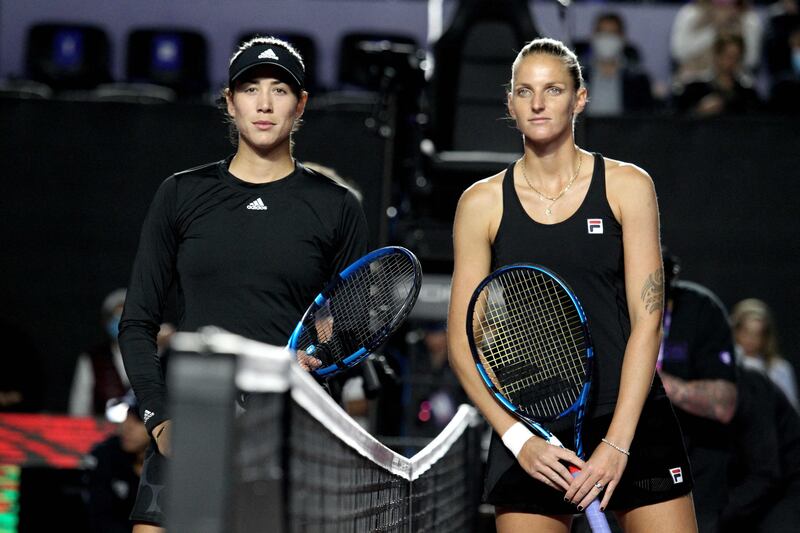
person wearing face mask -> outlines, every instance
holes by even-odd
[[[106,335],[103,341],[87,349],[78,356],[71,386],[68,407],[68,413],[73,416],[103,416],[106,409],[106,403],[111,399],[123,396],[130,386],[123,364],[121,352],[117,341],[121,316],[126,296],[126,289],[118,288],[107,294],[101,306],[101,324]],[[171,325],[166,323],[161,325],[158,335],[159,354],[163,351],[170,334],[174,331]]]
[[[592,95],[587,106],[587,113],[592,116],[608,115],[619,115],[630,112],[652,111],[654,103],[649,76],[639,69],[638,54],[634,48],[626,43],[624,22],[617,13],[602,13],[596,18],[593,35],[584,56],[587,85]]]
[[[105,411],[106,401],[124,395],[129,385],[124,369],[117,339],[120,319],[125,299],[126,291],[123,287],[108,293],[102,304],[101,309],[102,326],[106,334],[102,342],[89,348],[79,355],[73,377],[69,400],[68,414],[75,416],[102,416]]]

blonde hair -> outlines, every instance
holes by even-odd
[[[761,300],[753,298],[748,298],[737,303],[732,310],[730,318],[732,328],[735,331],[741,328],[747,320],[753,319],[761,321],[764,325],[762,355],[767,363],[771,365],[773,361],[781,357],[779,351],[777,336],[771,310],[767,304]]]
[[[582,68],[575,53],[566,46],[563,42],[550,38],[540,38],[527,43],[517,55],[512,65],[512,74],[509,87],[513,89],[514,77],[520,64],[526,56],[537,54],[541,54],[553,56],[561,60],[573,81],[575,91],[585,86],[582,72]]]

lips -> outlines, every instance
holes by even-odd
[[[261,130],[267,130],[273,127],[275,124],[269,121],[256,121],[252,123],[255,127]]]

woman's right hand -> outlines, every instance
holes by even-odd
[[[526,441],[517,458],[521,467],[532,477],[556,490],[566,492],[569,488],[573,478],[566,464],[571,464],[581,469],[585,468],[584,463],[573,451],[558,446],[552,445],[540,437],[534,436]]]
[[[315,369],[319,368],[323,363],[318,359],[305,353],[305,351],[301,350],[297,350],[296,355],[296,359],[298,363],[304,371],[310,372]]]

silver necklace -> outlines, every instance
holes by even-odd
[[[545,214],[549,217],[552,213],[551,208],[555,202],[561,198],[571,187],[580,172],[582,164],[582,158],[580,152],[578,154],[578,162],[577,169],[575,173],[564,188],[554,197],[547,196],[535,188],[531,183],[527,177],[525,167],[526,169],[526,155],[523,156],[522,163],[522,168],[523,178],[529,186],[539,197],[541,201],[550,201],[550,204],[545,209]]]

